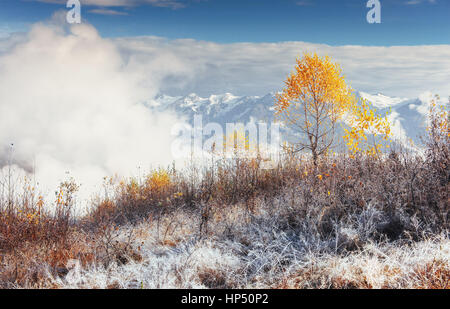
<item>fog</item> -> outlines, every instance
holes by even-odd
[[[20,39],[13,38],[0,51],[0,167],[3,179],[9,170],[8,165],[14,165],[15,177],[21,179],[24,172],[33,173],[32,177],[46,196],[51,198],[61,181],[73,178],[81,186],[79,196],[84,199],[100,188],[103,177],[116,174],[126,176],[137,174],[138,169],[146,170],[152,166],[171,164],[171,127],[180,120],[169,114],[153,114],[142,103],[158,93],[159,81],[165,78],[164,73],[151,71],[151,63],[155,62],[155,67],[162,67],[167,58],[148,59],[145,72],[136,68],[132,57],[124,58],[112,42],[99,36],[95,28],[88,24],[69,26],[62,21],[62,15],[57,13],[51,21],[34,25],[30,31]],[[171,61],[165,74],[172,74],[182,67]]]

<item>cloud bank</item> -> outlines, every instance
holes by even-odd
[[[245,43],[223,44],[185,39],[179,40],[171,40],[155,37],[141,37],[137,38],[119,38],[114,41],[123,53],[138,55],[143,62],[155,54],[170,53],[189,68],[189,79],[173,75],[162,87],[163,92],[176,95],[182,95],[188,92],[195,92],[203,96],[219,93],[230,92],[237,95],[261,95],[281,89],[283,82],[295,65],[295,58],[305,51],[328,55],[341,64],[348,81],[354,89],[371,93],[382,93],[389,96],[416,97],[425,91],[429,91],[445,96],[450,95],[450,45],[373,47],[361,46],[334,46],[301,42],[259,43]]]

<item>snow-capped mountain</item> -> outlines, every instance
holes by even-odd
[[[195,115],[203,115],[203,123],[214,122],[224,125],[227,123],[247,123],[251,121],[263,121],[269,123],[273,121],[274,111],[274,100],[275,93],[270,93],[264,96],[237,96],[227,93],[220,95],[212,95],[207,98],[200,97],[195,94],[191,94],[181,97],[173,97],[162,95],[157,97],[151,104],[152,108],[161,111],[171,110],[191,124],[192,124]],[[393,140],[406,144],[411,145],[410,140],[418,147],[420,147],[421,141],[420,137],[424,135],[425,131],[428,110],[432,98],[431,93],[426,93],[418,98],[413,99],[390,97],[380,94],[376,95],[360,92],[356,95],[370,101],[380,115],[390,111],[388,118],[392,125]]]
[[[257,96],[237,96],[228,93],[220,95],[212,95],[207,98],[202,98],[193,93],[183,97],[178,97],[158,96],[153,103],[154,108],[161,111],[170,110],[175,111],[176,114],[186,119],[191,124],[195,115],[203,115],[203,123],[210,122],[216,122],[220,124],[241,122],[246,123],[252,119],[260,121],[271,122],[273,118],[274,110],[274,92],[261,97]]]

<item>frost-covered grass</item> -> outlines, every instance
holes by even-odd
[[[265,223],[257,220],[238,232],[233,239],[227,234],[198,238],[187,235],[172,235],[167,239],[163,240],[158,237],[156,228],[147,222],[134,227],[133,255],[129,255],[126,264],[116,260],[107,265],[95,264],[83,267],[72,262],[70,272],[64,277],[55,276],[49,280],[49,284],[61,288],[450,288],[450,241],[446,233],[417,242],[401,240],[394,242],[383,241],[378,243],[371,241],[366,242],[358,249],[353,251],[339,250],[339,240],[333,239],[322,241],[311,236],[310,231],[304,230],[295,235],[279,231],[276,227],[266,225],[268,217]],[[126,241],[130,232],[126,228],[118,233],[117,240]]]

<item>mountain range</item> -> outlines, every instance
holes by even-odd
[[[210,122],[215,122],[225,126],[226,123],[247,123],[251,121],[262,121],[268,123],[272,122],[274,117],[274,109],[275,91],[262,96],[238,96],[228,93],[206,97],[201,97],[193,93],[185,96],[172,97],[165,95],[159,95],[147,105],[152,109],[159,111],[172,111],[192,125],[193,121],[195,115],[202,115],[204,124]],[[418,98],[413,99],[394,97],[389,97],[382,94],[371,94],[363,92],[358,92],[357,96],[368,100],[376,110],[377,114],[385,114],[389,111],[388,119],[391,123],[392,135],[392,140],[413,148],[420,147],[421,143],[421,138],[425,133],[428,110],[432,99],[431,93],[425,93]]]

